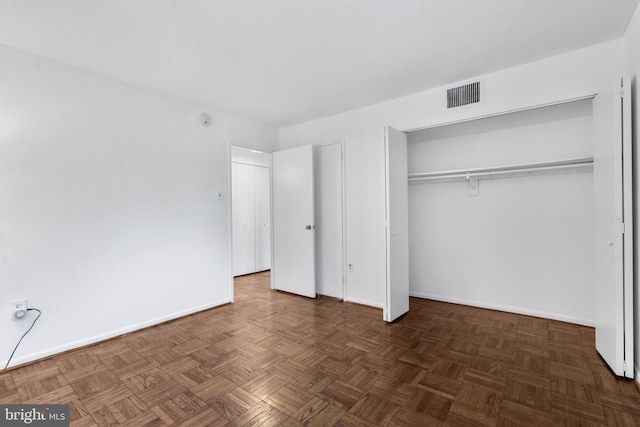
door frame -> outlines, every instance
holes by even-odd
[[[232,189],[232,167],[233,163],[232,154],[232,143],[230,139],[227,139],[226,149],[227,147],[227,160],[228,172],[227,177],[228,179],[226,188],[227,196],[227,211],[229,228],[228,226],[228,235],[229,243],[228,247],[229,255],[229,261],[228,265],[229,271],[229,281],[230,297],[229,299],[231,303],[235,303],[235,293],[233,269],[233,230]]]
[[[632,89],[631,91],[632,81],[630,74],[625,74],[622,79],[622,86],[621,93],[623,98],[621,102],[622,113],[621,118],[622,133],[623,187],[623,221],[625,225],[623,273],[625,284],[625,329],[628,324],[632,326],[631,331],[625,330],[625,339],[626,343],[625,350],[625,362],[631,366],[627,368],[626,376],[633,379],[636,373],[635,346],[639,343],[635,342],[634,306],[635,266],[635,252],[634,248],[635,230],[634,218],[635,214],[634,203],[634,175],[633,120]],[[625,176],[627,170],[629,175]]]

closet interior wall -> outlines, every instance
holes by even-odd
[[[449,182],[412,181],[409,185],[410,274],[410,292],[413,296],[486,307],[590,325],[594,323],[593,172],[582,170],[569,173],[481,180],[477,197],[470,195],[467,181]],[[593,157],[592,100],[574,102],[417,131],[408,133],[408,174],[493,167]]]
[[[233,246],[233,275],[237,276],[271,269],[271,230],[270,173],[271,157],[270,153],[264,153],[238,147],[232,147],[232,214]]]

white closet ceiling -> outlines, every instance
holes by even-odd
[[[0,43],[70,64],[133,84],[209,104],[224,111],[280,127],[345,111],[613,39],[622,36],[639,0],[199,0],[0,0]]]

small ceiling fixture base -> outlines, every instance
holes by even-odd
[[[204,126],[208,126],[211,122],[212,120],[211,116],[207,113],[206,112],[202,112],[199,117],[199,119],[200,123]]]

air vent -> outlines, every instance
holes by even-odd
[[[454,108],[469,104],[480,102],[480,81],[468,84],[453,88],[447,90],[447,108]]]

